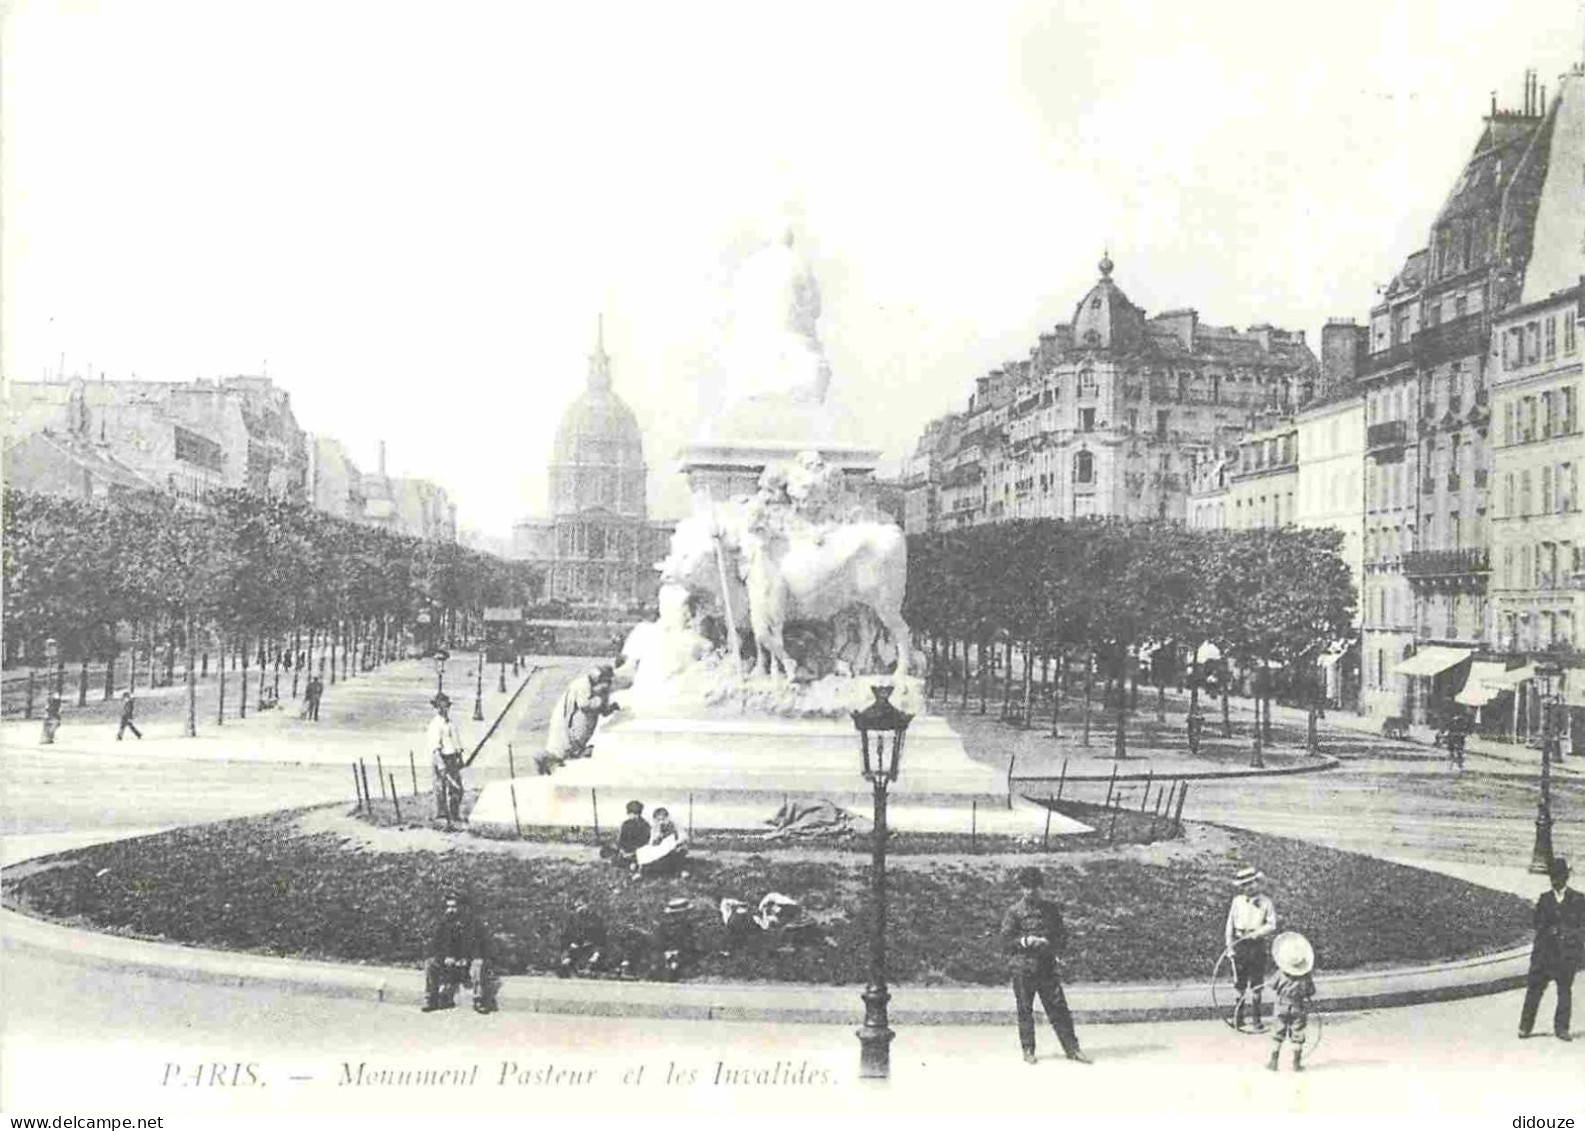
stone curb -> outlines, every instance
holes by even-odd
[[[1315,755],[1316,761],[1305,765],[1271,768],[1259,768],[1243,767],[1225,770],[1196,770],[1178,771],[1166,768],[1156,772],[1117,774],[1115,780],[1110,773],[1100,774],[1068,773],[1064,779],[1059,775],[1013,775],[1012,783],[1053,783],[1059,781],[1091,783],[1115,781],[1122,783],[1145,781],[1196,780],[1213,780],[1296,775],[1320,772],[1337,768],[1342,765],[1340,760],[1328,754]],[[1043,799],[1030,796],[1027,800],[1038,801]]]
[[[45,953],[55,959],[86,967],[125,970],[192,983],[269,988],[330,998],[367,1000],[416,1008],[423,1000],[423,976],[417,969],[336,964],[221,951],[129,938],[72,928],[0,909],[0,931],[6,948]],[[512,975],[502,979],[501,1000],[503,1012],[675,1019],[837,1024],[857,1022],[863,1014],[859,987],[809,987],[775,983],[660,983]],[[1453,1000],[1507,991],[1525,983],[1530,947],[1522,946],[1489,955],[1422,966],[1318,977],[1318,1007],[1325,1012],[1392,1007]],[[1065,991],[1077,1022],[1092,1024],[1214,1019],[1225,1013],[1211,1004],[1208,984],[1081,984]],[[1010,1024],[1016,1019],[1009,994],[1001,987],[893,987],[891,1018],[901,1024]]]

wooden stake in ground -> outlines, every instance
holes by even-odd
[[[399,826],[403,823],[402,813],[394,781],[394,772],[390,777],[389,783],[391,800],[394,808],[397,822]]]
[[[591,800],[594,832],[598,839],[600,832],[598,814],[597,791],[591,788]]]
[[[1177,833],[1181,836],[1183,832],[1182,819],[1182,814],[1185,800],[1189,787],[1189,783],[1185,780],[1181,785],[1178,795],[1174,821]]]
[[[358,764],[363,783],[364,793],[369,805],[369,810],[372,816],[372,795],[369,788],[367,778],[366,763],[360,758]]]
[[[383,761],[379,755],[377,755],[377,777],[380,782],[382,790],[382,799],[384,798],[387,784],[385,771],[383,769]],[[395,792],[393,787],[392,792],[392,798],[394,799]]]
[[[1111,776],[1109,781],[1106,799],[1103,803],[1103,807],[1110,807],[1117,778],[1118,768],[1114,761]]]
[[[1065,780],[1066,771],[1068,766],[1068,759],[1065,757],[1059,776],[1059,782],[1056,794],[1056,800],[1060,800],[1062,796]]]
[[[412,749],[409,750],[410,771],[412,778],[412,784],[413,796],[417,797],[418,791],[418,784],[416,774],[416,763]]]
[[[1153,777],[1153,771],[1147,769],[1147,776],[1141,800],[1140,813],[1144,812],[1148,804]]]
[[[1115,844],[1115,838],[1118,815],[1121,811],[1122,805],[1121,797],[1119,796],[1116,805],[1112,807],[1112,812],[1108,836],[1108,845]]]
[[[977,830],[977,800],[971,801],[971,854],[976,850]]]
[[[1016,763],[1016,751],[1010,756],[1007,774],[1007,807],[1010,811],[1013,807],[1013,780],[1014,770]]]
[[[354,779],[355,793],[357,800],[356,812],[362,812],[364,809],[364,801],[359,779],[358,765],[355,762],[350,764]]]
[[[508,743],[508,750],[509,772],[510,777],[515,781],[515,762],[514,757],[513,744]]]
[[[517,838],[522,840],[522,832],[519,817],[519,813],[515,789],[515,779],[509,783],[509,790],[511,801]]]
[[[1045,817],[1045,823],[1042,847],[1043,851],[1049,851],[1049,841],[1052,810],[1051,806],[1054,799],[1048,796],[1047,810]]]

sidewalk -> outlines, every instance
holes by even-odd
[[[228,676],[226,723],[216,723],[216,681],[200,686],[196,737],[185,736],[185,687],[163,688],[148,696],[158,702],[151,710],[140,691],[138,726],[145,737],[116,739],[118,711],[114,702],[103,705],[106,711],[69,708],[53,746],[40,745],[40,720],[8,720],[0,724],[0,750],[33,749],[52,756],[85,755],[144,758],[328,764],[384,757],[389,771],[403,769],[409,749],[425,768],[428,759],[419,748],[430,716],[437,679],[433,661],[399,660],[326,687],[318,722],[300,718],[300,704],[283,698],[281,707],[258,713],[251,704],[246,719],[235,714],[241,683]],[[458,654],[446,667],[446,688],[454,700],[452,714],[463,742],[472,748],[534,670],[532,663],[515,678],[508,667],[505,693],[499,692],[499,669],[486,668],[481,699],[484,721],[474,722],[472,708],[478,681],[474,654]],[[249,685],[256,703],[257,680]]]

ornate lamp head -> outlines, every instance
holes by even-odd
[[[852,712],[851,716],[860,736],[863,777],[869,781],[883,780],[889,783],[897,780],[906,731],[914,716],[896,708],[889,700],[894,689],[892,685],[874,685],[871,689],[876,701],[861,711]]]

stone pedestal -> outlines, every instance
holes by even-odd
[[[646,814],[664,805],[679,826],[700,829],[762,829],[784,802],[831,801],[859,817],[870,817],[871,788],[860,774],[857,733],[847,719],[615,718],[601,723],[589,758],[572,761],[549,776],[516,779],[517,820],[524,826],[591,827],[598,821],[602,831],[616,829],[629,799],[644,802]],[[960,739],[943,718],[917,718],[908,729],[900,777],[890,791],[890,827],[916,832],[1043,833],[1046,810],[1016,799],[1010,808],[1006,775],[969,758]],[[485,788],[469,820],[473,826],[513,830],[512,782],[493,782]],[[1085,831],[1084,825],[1053,815],[1052,834]]]

